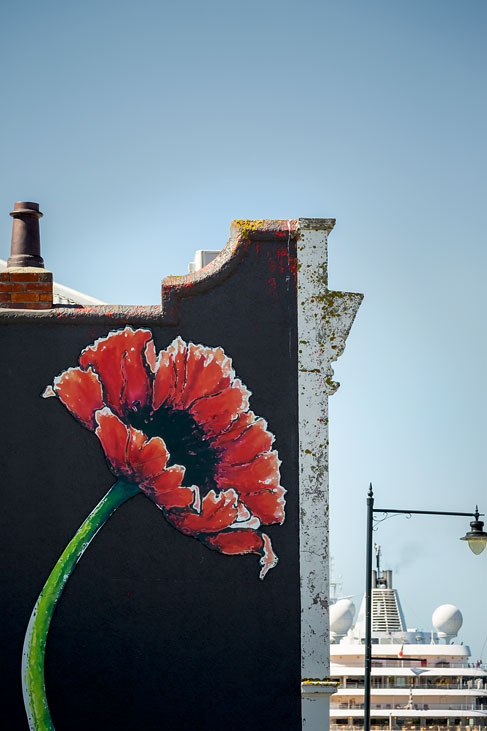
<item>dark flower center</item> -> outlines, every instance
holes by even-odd
[[[163,439],[170,456],[167,467],[177,464],[182,465],[187,469],[182,484],[187,486],[196,485],[200,488],[201,496],[205,496],[210,489],[217,489],[215,478],[215,470],[219,460],[218,452],[211,444],[202,427],[198,425],[190,413],[162,406],[158,410],[152,413],[147,409],[131,413],[127,417],[131,426],[143,432],[150,438],[157,436]]]

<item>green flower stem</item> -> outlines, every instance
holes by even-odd
[[[22,680],[24,703],[31,731],[53,731],[54,728],[47,703],[44,678],[44,660],[47,635],[54,609],[68,579],[85,550],[98,531],[118,507],[139,492],[138,485],[117,481],[86,519],[66,548],[57,562],[39,596],[31,616],[24,641],[22,665]]]

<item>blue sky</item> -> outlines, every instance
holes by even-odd
[[[1,258],[8,258],[11,224],[8,214],[15,200],[38,200],[45,215],[41,223],[42,253],[56,280],[112,303],[157,304],[161,277],[185,272],[195,249],[223,247],[233,218],[337,217],[337,227],[330,237],[330,287],[365,293],[365,299],[336,372],[342,388],[331,400],[331,506],[332,552],[347,595],[363,591],[365,497],[369,480],[374,483],[379,504],[403,508],[469,511],[476,503],[487,512],[485,461],[485,292],[486,261],[482,202],[485,198],[485,41],[487,8],[483,0],[334,1],[188,2],[24,2],[20,14],[16,3],[4,0],[0,13],[0,75],[4,105],[0,123],[1,161],[0,196]],[[467,527],[460,518],[392,518],[378,532],[386,566],[393,568],[409,625],[429,629],[431,613],[438,604],[452,602],[462,609],[465,621],[461,636],[479,654],[486,635],[487,553],[475,558],[457,539]]]

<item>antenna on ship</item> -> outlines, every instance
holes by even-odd
[[[386,571],[383,576],[380,568],[381,550],[381,546],[378,544],[374,544],[376,556],[376,567],[375,588],[391,588],[390,583],[390,572]]]

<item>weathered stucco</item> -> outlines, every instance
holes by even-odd
[[[345,342],[362,299],[360,294],[331,291],[327,289],[327,237],[336,222],[332,219],[300,219],[297,253],[298,319],[298,352],[299,432],[300,454],[300,549],[302,677],[304,681],[302,685],[303,709],[303,727],[311,731],[327,728],[329,715],[329,696],[336,688],[326,682],[329,671],[328,586],[328,396],[336,391],[339,384],[333,381],[332,363],[344,350]]]

